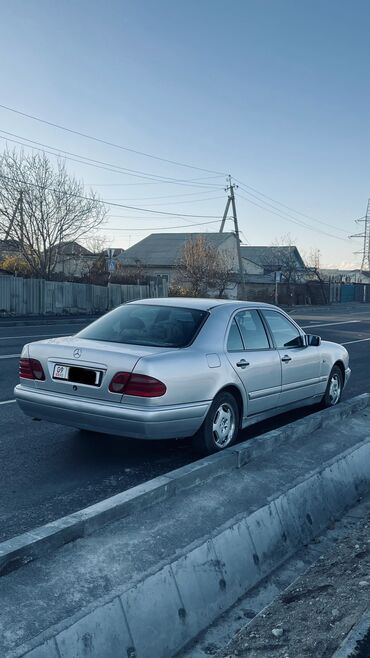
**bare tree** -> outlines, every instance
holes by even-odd
[[[45,154],[27,154],[22,151],[6,150],[0,157],[0,235],[17,242],[19,246],[19,253],[29,265],[32,275],[50,279],[54,271],[58,261],[60,247],[63,243],[82,239],[100,226],[106,215],[106,210],[104,205],[92,190],[86,194],[82,183],[67,173],[64,162],[59,160],[55,168]]]
[[[106,235],[95,233],[86,238],[84,242],[85,247],[94,254],[101,254],[107,250],[109,242],[108,238]]]
[[[213,269],[211,273],[211,287],[217,291],[219,298],[223,297],[227,289],[230,289],[234,271],[234,267],[226,251],[219,251],[215,249],[215,257],[213,263]],[[237,284],[236,282],[233,285],[234,288]]]
[[[197,297],[206,295],[209,290],[217,290],[219,297],[223,295],[230,281],[231,275],[233,271],[232,264],[225,253],[219,252],[203,235],[198,237],[189,239],[184,246],[177,265],[178,275],[178,283],[187,286],[191,294]]]
[[[266,251],[266,255],[264,259],[263,265],[265,269],[271,272],[281,272],[284,280],[287,284],[288,294],[290,294],[292,284],[300,282],[305,275],[306,269],[304,264],[299,255],[290,235],[284,235],[279,239],[275,240],[272,244]]]
[[[317,249],[311,249],[305,259],[307,264],[306,271],[308,278],[315,281],[315,280],[319,282],[322,295],[324,303],[327,304],[328,300],[327,292],[325,286],[325,278],[321,270],[320,262],[321,256],[320,249],[316,248]]]

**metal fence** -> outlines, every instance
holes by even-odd
[[[330,282],[330,302],[333,303],[357,302],[366,303],[370,303],[370,284],[358,283],[342,283]]]
[[[26,279],[10,276],[0,275],[0,315],[22,316],[27,315],[92,314],[102,313],[125,302],[143,298],[168,296],[165,282],[158,283],[154,281],[147,285],[130,285],[110,284],[106,287],[102,286],[78,283],[48,281],[41,279]]]

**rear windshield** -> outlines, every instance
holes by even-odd
[[[171,347],[184,347],[192,342],[208,313],[200,310],[176,307],[153,305],[128,304],[117,308],[93,323],[77,334],[80,338],[118,343],[134,344],[146,346]]]

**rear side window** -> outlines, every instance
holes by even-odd
[[[208,314],[206,311],[177,307],[137,304],[128,304],[117,308],[90,325],[77,334],[81,338],[93,340],[99,340],[109,342],[161,347],[183,347],[192,342]]]
[[[244,347],[240,332],[236,322],[235,318],[234,318],[230,327],[227,343],[227,351],[231,352],[236,351],[240,351],[244,350]]]

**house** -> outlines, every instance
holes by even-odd
[[[219,251],[227,254],[232,268],[236,273],[238,270],[237,247],[236,238],[234,233],[158,233],[150,235],[128,249],[118,258],[121,262],[123,267],[128,268],[138,268],[148,276],[160,276],[166,279],[170,285],[174,283],[177,277],[177,265],[182,253],[184,247],[187,241],[200,237],[204,238]]]
[[[152,234],[126,250],[118,259],[121,263],[123,268],[135,269],[146,276],[153,277],[159,276],[164,278],[170,286],[178,282],[178,270],[177,266],[186,242],[201,236],[222,253],[226,254],[231,267],[230,284],[227,289],[227,296],[236,297],[238,293],[237,284],[240,279],[239,272],[237,241],[234,233],[208,232],[210,233],[164,233]],[[305,267],[303,260],[295,246],[271,247],[254,247],[240,245],[245,282],[262,283],[270,283],[274,281],[274,271],[280,271],[292,280],[291,270],[303,274]]]
[[[302,281],[305,277],[306,266],[296,246],[291,245],[287,246],[241,246],[241,252],[243,260],[249,262],[245,270],[248,275],[250,268],[249,263],[253,263],[259,267],[260,271],[255,273],[264,275],[265,279],[269,279],[274,280],[274,272],[282,272],[283,277],[286,279],[294,273],[294,278],[298,278]],[[249,273],[255,274],[253,271]]]
[[[53,261],[55,257],[56,265],[54,271],[56,273],[61,273],[68,277],[81,277],[89,273],[90,269],[97,257],[92,252],[75,241],[66,241],[52,247]]]
[[[178,260],[187,241],[200,237],[204,238],[219,250],[228,253],[233,270],[237,273],[239,269],[238,265],[237,244],[235,234],[231,232],[227,233],[214,232],[200,233],[170,233],[152,234],[126,250],[123,255],[118,257],[124,267],[137,267],[144,268],[147,274],[160,275],[168,278],[169,284],[174,279]],[[262,266],[246,257],[242,253],[244,270],[247,274],[256,275],[263,274],[264,270]]]

